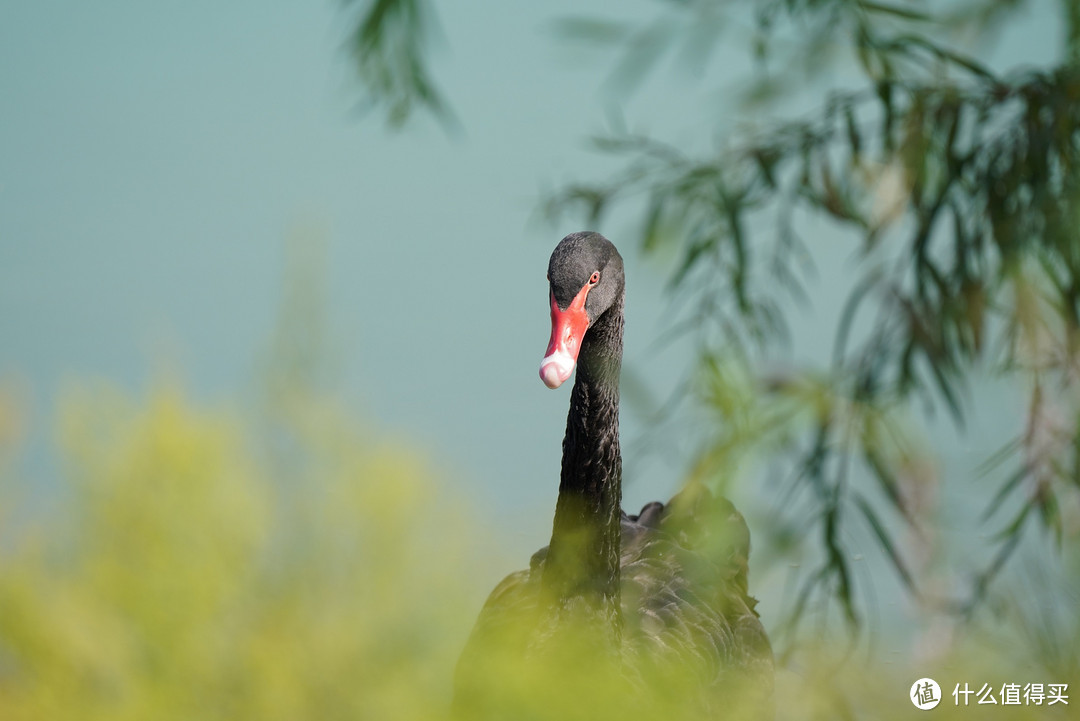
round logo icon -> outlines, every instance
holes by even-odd
[[[928,677],[917,680],[911,687],[909,697],[915,707],[921,710],[929,710],[934,708],[940,703],[941,697],[941,689],[937,682]]]

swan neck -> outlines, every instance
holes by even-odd
[[[581,596],[618,609],[621,499],[621,458],[619,442],[619,375],[621,367],[623,320],[623,303],[621,298],[600,317],[583,338],[564,439],[560,487],[549,554],[544,577],[545,585],[559,597]]]

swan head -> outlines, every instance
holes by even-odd
[[[549,300],[551,311],[551,334],[546,353],[540,367],[540,377],[549,388],[557,388],[568,379],[573,372],[586,331],[622,296],[624,285],[623,261],[614,245],[600,234],[593,232],[579,232],[565,236],[553,252],[548,266]]]

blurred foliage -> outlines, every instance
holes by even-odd
[[[961,430],[970,405],[970,377],[975,374],[1013,376],[1029,389],[1028,413],[1013,442],[988,462],[991,470],[1011,465],[986,507],[986,520],[1008,508],[993,557],[932,605],[971,614],[1035,517],[1061,545],[1066,506],[1073,509],[1080,480],[1077,362],[1080,297],[1080,243],[1075,228],[1080,212],[1080,67],[1075,65],[1076,29],[1073,3],[1060,3],[1067,54],[1058,66],[997,74],[963,49],[1007,21],[1023,3],[882,3],[851,0],[831,2],[667,3],[674,15],[719,14],[732,23],[753,17],[756,75],[743,94],[753,112],[776,118],[727,133],[716,153],[702,158],[651,138],[624,134],[595,140],[599,149],[628,159],[628,166],[606,183],[570,187],[549,201],[554,214],[580,207],[595,226],[614,205],[632,200],[644,206],[638,233],[643,252],[679,255],[671,284],[700,350],[693,396],[721,413],[701,457],[707,462],[725,457],[738,419],[726,411],[732,396],[746,393],[718,383],[717,359],[742,369],[739,382],[752,390],[749,412],[766,424],[739,440],[744,448],[769,443],[791,474],[792,493],[809,493],[810,504],[797,506],[815,518],[797,533],[819,537],[821,564],[804,576],[790,619],[798,622],[809,598],[837,599],[851,628],[860,624],[849,559],[854,555],[852,520],[860,520],[904,584],[920,597],[891,521],[898,519],[918,536],[925,474],[913,473],[920,452],[901,419],[917,400],[927,409],[943,406]],[[827,234],[860,239],[847,302],[835,325],[832,362],[772,371],[788,337],[787,310],[805,302],[814,243]],[[809,112],[793,113],[790,97],[806,84],[822,93]],[[827,70],[845,61],[858,73],[830,89]],[[732,464],[711,463],[709,476],[731,474]],[[877,486],[882,504],[869,497],[867,481]],[[637,53],[632,40],[624,40],[626,56]],[[802,232],[816,216],[818,232]]]
[[[450,670],[464,637],[453,633],[473,611],[457,576],[465,550],[460,515],[435,491],[430,472],[411,450],[379,441],[325,403],[311,401],[293,416],[290,470],[266,467],[253,433],[234,413],[193,408],[176,386],[165,385],[140,403],[107,388],[69,392],[61,410],[61,443],[68,468],[63,517],[42,519],[0,554],[0,716],[8,721],[35,719],[158,719],[435,718],[447,704]]]
[[[431,78],[425,55],[436,20],[433,9],[423,0],[341,0],[347,9],[355,14],[356,19],[347,45],[359,78],[368,91],[363,107],[367,109],[381,108],[389,128],[399,129],[407,122],[417,108],[422,108],[450,127],[454,122],[454,115]]]
[[[477,608],[475,542],[465,515],[412,449],[378,440],[327,401],[293,392],[288,412],[252,422],[229,410],[208,410],[192,403],[176,384],[164,383],[140,401],[108,387],[74,386],[60,404],[59,436],[67,466],[63,510],[25,524],[12,545],[0,548],[0,717],[7,721],[122,719],[450,719],[450,677]],[[913,679],[929,674],[943,685],[942,716],[971,715],[949,696],[954,684],[1065,683],[1076,673],[1077,619],[1045,617],[1026,595],[1011,610],[1033,623],[1053,623],[1045,640],[1056,652],[992,633],[911,662],[887,652],[864,664],[845,663],[845,650],[806,644],[792,652],[776,687],[778,719],[901,718],[912,713],[904,698]],[[612,659],[599,655],[595,628],[568,628],[557,665],[522,657],[489,659],[482,671],[501,708],[514,719],[623,719],[631,711],[676,719],[695,718],[678,675],[666,675],[658,695],[630,694]],[[1075,705],[1013,707],[1008,718],[1067,718]],[[17,484],[10,473],[3,475],[3,505],[18,518]],[[1070,606],[1044,599],[1056,615]],[[278,429],[273,439],[263,436],[267,422]],[[1,397],[5,418],[16,411]]]

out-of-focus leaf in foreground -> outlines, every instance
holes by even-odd
[[[61,425],[68,481],[63,522],[54,519],[23,535],[15,549],[5,549],[0,562],[0,717],[8,721],[39,719],[157,719],[436,718],[447,702],[451,672],[469,614],[458,575],[465,541],[461,517],[438,495],[431,473],[409,448],[386,445],[323,403],[310,402],[296,426],[287,467],[266,468],[259,445],[238,415],[193,407],[176,388],[165,388],[141,403],[107,390],[73,392],[63,404]]]
[[[346,7],[358,13],[348,43],[355,69],[366,92],[365,107],[383,109],[388,127],[396,129],[402,127],[418,108],[427,111],[448,127],[454,126],[454,116],[431,76],[426,56],[433,26],[436,21],[434,11],[425,0],[343,0]]]
[[[430,721],[450,717],[450,677],[478,608],[476,555],[461,506],[406,446],[388,444],[326,402],[295,392],[271,422],[250,422],[234,412],[201,408],[167,385],[140,401],[106,388],[72,390],[62,405],[60,431],[66,464],[64,512],[21,525],[14,543],[0,551],[0,717],[6,721],[193,719],[411,719]],[[913,678],[930,675],[944,688],[938,717],[970,718],[972,710],[952,704],[953,684],[1068,683],[1075,666],[1076,624],[1061,616],[1059,602],[1046,614],[1024,595],[1012,611],[1023,618],[1020,637],[995,623],[993,633],[947,644],[941,652],[912,660],[903,646],[853,658],[848,648],[804,644],[788,654],[777,680],[776,712],[779,719],[902,718],[912,713],[907,696]],[[513,719],[625,719],[628,698],[636,710],[655,718],[696,719],[692,679],[658,666],[656,676],[627,686],[616,659],[597,660],[593,629],[566,627],[568,654],[552,667],[529,657],[488,659],[484,685]],[[1068,718],[1074,705],[1012,707],[1008,718]],[[5,518],[21,516],[10,475],[4,475]],[[0,397],[0,412],[9,416],[10,404]]]

